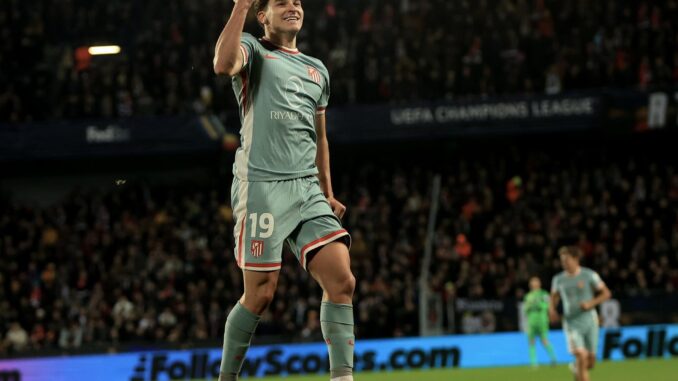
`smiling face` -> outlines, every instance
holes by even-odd
[[[259,23],[263,25],[268,33],[273,34],[289,34],[296,35],[301,29],[303,24],[304,12],[301,4],[301,0],[268,0],[265,5],[257,8],[257,16]],[[261,0],[261,5],[265,2]]]

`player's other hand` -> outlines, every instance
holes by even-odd
[[[551,321],[552,322],[557,322],[560,320],[560,316],[559,315],[555,309],[549,309],[549,318]]]
[[[581,307],[582,311],[586,311],[590,310],[594,307],[592,303],[590,302],[583,302],[580,305],[580,309]]]
[[[337,217],[341,219],[345,213],[346,209],[346,206],[345,206],[340,202],[333,197],[328,197],[328,201],[333,212]]]

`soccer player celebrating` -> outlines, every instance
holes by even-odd
[[[331,380],[336,381],[352,381],[354,336],[354,326],[352,302],[355,280],[350,268],[349,249],[350,237],[339,221],[346,209],[334,196],[331,184],[328,143],[326,133],[325,111],[330,93],[329,74],[322,62],[297,51],[296,37],[303,25],[304,11],[300,0],[238,0],[216,44],[214,62],[214,72],[232,77],[232,85],[240,106],[241,128],[241,146],[236,153],[233,169],[234,177],[231,194],[234,216],[235,258],[244,276],[244,294],[226,319],[220,381],[237,380],[249,345],[261,315],[273,299],[281,266],[282,247],[285,242],[299,261],[323,289],[323,300],[320,310],[321,329],[329,351]],[[253,7],[259,24],[264,28],[264,37],[259,39],[242,32],[248,12]]]
[[[556,275],[552,280],[551,301],[549,313],[554,321],[559,319],[556,308],[562,298],[563,304],[563,327],[570,351],[575,357],[575,363],[572,370],[577,381],[590,381],[589,370],[594,367],[599,335],[599,325],[598,316],[595,308],[600,304],[611,297],[610,291],[597,273],[590,269],[580,266],[581,250],[574,246],[565,246],[558,251],[564,271]]]
[[[530,292],[524,297],[523,309],[527,319],[527,333],[529,344],[529,353],[530,361],[533,367],[537,367],[536,342],[535,338],[539,338],[547,351],[552,363],[556,364],[556,357],[553,348],[548,339],[549,323],[548,310],[549,312],[549,294],[541,288],[541,280],[537,277],[532,277],[529,282]]]

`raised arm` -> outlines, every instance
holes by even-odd
[[[227,23],[221,33],[216,44],[214,60],[213,59],[214,71],[216,74],[234,76],[240,72],[245,62],[245,57],[240,44],[242,33],[248,12],[255,0],[238,0],[235,4],[230,17]]]
[[[319,171],[318,176],[320,182],[320,186],[332,209],[335,215],[341,219],[346,210],[345,206],[334,198],[332,187],[330,169],[330,162],[329,145],[326,132],[326,120],[324,112],[316,114],[317,151],[316,158],[316,165]]]

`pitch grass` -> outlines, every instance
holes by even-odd
[[[543,366],[537,369],[522,367],[474,369],[434,370],[404,371],[396,372],[377,372],[356,374],[355,381],[511,381],[573,381],[573,376],[564,364],[555,367]],[[591,374],[591,381],[678,381],[678,359],[634,361],[618,362],[603,362],[598,364]],[[329,381],[329,375],[319,376],[273,377],[250,380],[273,381]]]

